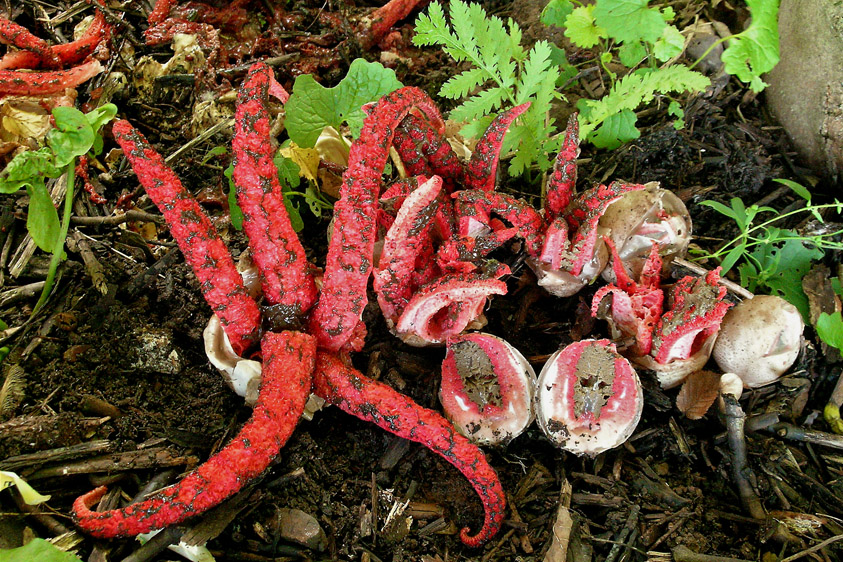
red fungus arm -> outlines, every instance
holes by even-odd
[[[505,507],[505,496],[498,476],[486,460],[482,451],[457,432],[451,424],[436,412],[422,407],[385,384],[371,380],[358,371],[346,365],[334,354],[318,353],[313,387],[317,394],[344,411],[364,420],[369,421],[398,436],[422,444],[456,467],[466,477],[479,495],[485,510],[484,524],[478,533],[470,536],[468,527],[461,530],[460,537],[465,544],[472,547],[480,546],[497,533],[503,519]]]
[[[576,184],[577,173],[576,160],[580,153],[579,125],[576,112],[569,118],[563,143],[555,161],[553,170],[547,185],[547,198],[545,219],[549,222],[561,215],[572,199]]]
[[[422,175],[426,176],[437,175],[442,178],[445,191],[450,194],[462,180],[465,172],[464,166],[455,153],[451,146],[429,122],[411,112],[404,119],[396,132],[394,145],[404,165],[408,176]]]
[[[51,49],[47,42],[34,35],[25,28],[5,18],[0,17],[0,42],[11,45],[23,50],[29,51],[36,54],[43,62],[48,67],[53,69],[60,68],[61,62],[58,57]]]
[[[263,377],[259,395],[251,418],[229,444],[177,484],[164,489],[145,501],[119,509],[103,512],[92,512],[90,507],[104,495],[106,488],[100,487],[78,498],[73,505],[73,515],[77,526],[97,538],[113,538],[131,536],[175,524],[209,509],[231,496],[266,469],[294,431],[310,391],[316,353],[315,341],[311,336],[299,332],[265,333],[261,347],[264,358]]]
[[[472,154],[466,170],[464,185],[466,189],[479,189],[485,191],[493,191],[495,187],[496,172],[500,156],[500,150],[503,138],[510,124],[530,107],[530,103],[525,103],[499,114],[492,122],[479,140]]]
[[[103,14],[98,10],[92,22],[80,38],[69,43],[49,47],[51,51],[60,61],[63,66],[68,66],[77,64],[89,56],[109,33],[111,28],[107,23]],[[31,69],[44,66],[43,58],[35,52],[24,50],[7,53],[0,60],[0,69],[11,70],[24,68]]]
[[[271,84],[275,82],[273,71],[262,62],[251,67],[244,83],[239,90],[235,119],[235,132],[233,141],[234,163],[233,177],[236,187],[238,201],[244,216],[244,229],[248,237],[253,259],[260,271],[264,296],[269,304],[283,306],[291,319],[301,319],[316,299],[316,287],[305,252],[292,226],[285,206],[277,169],[273,161],[274,151],[270,136],[271,123],[267,105]]]
[[[60,71],[26,72],[11,70],[0,70],[0,95],[11,95],[34,96],[62,93],[66,88],[74,88],[101,72],[103,68],[99,62],[95,60],[67,70]]]
[[[343,177],[339,200],[334,207],[334,229],[327,256],[321,296],[310,318],[309,331],[317,337],[321,347],[335,351],[350,345],[362,345],[362,336],[366,331],[360,319],[367,302],[366,288],[372,268],[376,229],[377,204],[382,176],[396,127],[412,108],[419,107],[434,125],[441,123],[441,115],[432,100],[418,88],[405,87],[383,97],[366,118],[360,136],[350,147],[349,165]]]
[[[169,226],[173,237],[199,280],[203,295],[214,312],[218,315],[235,351],[242,356],[256,339],[261,317],[259,308],[246,289],[227,248],[203,210],[181,183],[175,174],[148,142],[128,121],[119,120],[112,126],[115,139],[121,147],[150,198],[158,206]]]

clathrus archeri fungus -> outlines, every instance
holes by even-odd
[[[8,51],[0,60],[0,95],[35,96],[51,95],[63,93],[66,88],[74,88],[101,72],[103,68],[97,60],[88,60],[98,45],[109,37],[111,30],[101,11],[97,9],[96,14],[87,29],[79,39],[66,44],[51,46],[21,26],[0,16],[0,42],[16,49]]]
[[[460,537],[467,546],[480,546],[499,530],[506,504],[500,482],[480,450],[455,431],[441,415],[421,407],[389,386],[368,379],[349,365],[337,351],[358,349],[366,330],[359,318],[366,303],[366,283],[371,271],[378,195],[387,151],[399,123],[416,107],[433,123],[442,122],[437,109],[420,90],[405,87],[381,99],[366,118],[360,137],[352,144],[339,202],[335,208],[335,225],[320,295],[315,292],[313,269],[290,226],[271,159],[273,154],[266,103],[269,96],[282,94],[270,69],[261,63],[253,65],[239,94],[234,144],[236,193],[246,218],[246,229],[262,284],[263,305],[249,295],[231,257],[205,213],[139,132],[126,121],[114,123],[114,135],[152,200],[159,206],[188,262],[196,273],[205,296],[237,354],[255,353],[262,357],[264,374],[253,416],[234,440],[180,482],[139,503],[102,513],[89,509],[105,490],[99,488],[74,502],[74,518],[81,528],[99,538],[130,536],[183,521],[223,501],[265,470],[293,431],[311,391],[340,408],[400,436],[421,443],[447,460],[466,476],[483,501],[485,516],[482,528],[474,534],[463,528]]]

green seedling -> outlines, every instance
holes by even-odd
[[[63,248],[69,226],[73,199],[76,161],[77,157],[90,153],[95,157],[101,153],[104,144],[99,130],[116,116],[117,108],[112,104],[107,104],[86,114],[72,107],[56,107],[52,112],[56,125],[46,136],[46,146],[18,154],[0,174],[0,193],[13,193],[22,188],[26,189],[29,199],[27,218],[27,229],[33,240],[39,248],[52,254],[45,286],[33,312],[37,312],[46,302],[51,292],[57,269],[63,257]],[[63,213],[60,219],[46,186],[46,180],[58,178],[64,176],[67,185]]]

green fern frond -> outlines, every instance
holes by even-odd
[[[502,103],[508,92],[501,88],[492,88],[487,90],[484,90],[473,96],[451,111],[450,118],[456,121],[471,121],[479,117],[491,114],[501,107]]]
[[[475,67],[462,72],[448,79],[442,86],[438,94],[449,99],[459,99],[469,95],[472,91],[488,81],[488,76],[483,69]]]
[[[640,71],[628,74],[616,82],[608,94],[599,100],[587,100],[585,104],[587,111],[580,114],[580,137],[585,138],[610,116],[626,110],[633,111],[644,103],[648,103],[654,99],[656,92],[661,94],[702,91],[710,85],[710,79],[681,65],[676,65],[653,71]]]
[[[467,122],[460,132],[471,139],[482,133],[481,123],[486,124],[498,109],[513,107],[529,101],[534,105],[517,122],[512,124],[505,139],[504,153],[511,149],[518,153],[510,166],[510,173],[520,173],[537,162],[541,170],[549,169],[550,161],[547,149],[551,126],[546,121],[546,114],[556,94],[554,89],[561,70],[551,62],[552,49],[545,41],[538,42],[528,53],[521,45],[522,33],[518,25],[510,18],[505,24],[500,18],[488,16],[480,4],[454,0],[450,4],[450,24],[445,16],[442,6],[437,2],[431,4],[427,15],[421,15],[417,21],[414,43],[418,45],[441,45],[444,51],[459,62],[466,61],[472,63],[472,68],[449,79],[438,94],[451,99],[467,99],[449,114],[452,120]]]

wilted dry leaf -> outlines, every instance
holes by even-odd
[[[720,374],[709,371],[697,371],[687,377],[677,396],[676,403],[678,409],[690,419],[694,420],[702,418],[717,398],[720,390]]]
[[[318,172],[320,159],[319,154],[316,149],[310,148],[302,148],[295,145],[295,143],[291,143],[289,147],[282,148],[279,152],[283,156],[292,160],[298,165],[300,170],[299,175],[316,183]]]
[[[573,520],[569,510],[572,491],[571,485],[567,479],[563,481],[560,493],[560,500],[556,518],[553,527],[549,546],[545,556],[542,562],[566,562],[567,554],[571,531],[573,526]]]

